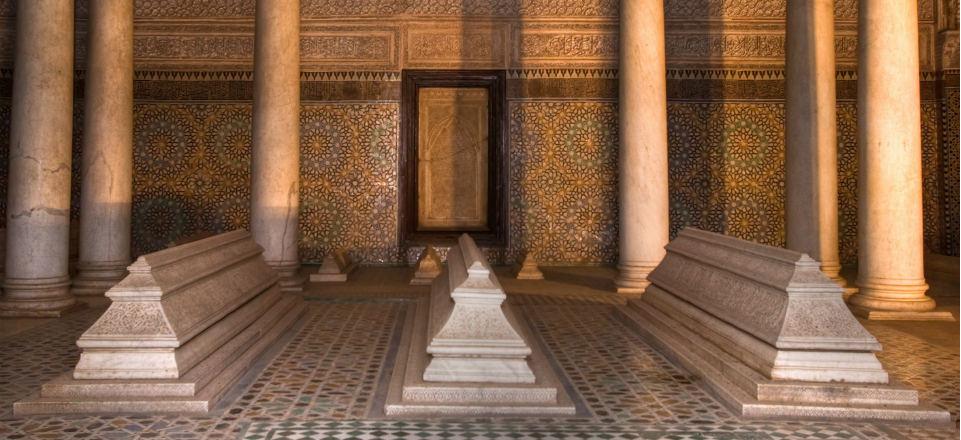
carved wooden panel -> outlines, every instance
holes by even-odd
[[[486,246],[503,246],[506,242],[507,155],[506,150],[506,74],[502,71],[430,70],[408,70],[403,72],[401,128],[403,132],[401,149],[399,183],[399,220],[401,245],[424,244],[440,245],[454,243],[460,234],[467,232],[476,240]]]
[[[437,87],[420,89],[418,99],[418,230],[488,230],[487,218],[488,198],[488,132],[489,94],[486,88],[460,88]]]

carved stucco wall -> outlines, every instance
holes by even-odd
[[[616,102],[617,0],[376,0],[372,1],[302,0],[303,62],[301,255],[315,262],[332,248],[345,247],[368,263],[394,264],[416,258],[416,250],[402,249],[397,242],[397,166],[399,135],[399,70],[406,68],[493,68],[509,70],[510,190],[510,247],[493,255],[498,261],[511,261],[531,247],[547,262],[566,263],[615,263],[617,248],[617,107]],[[136,0],[136,60],[134,253],[156,250],[182,235],[248,226],[253,0]],[[783,26],[785,0],[666,0],[672,234],[686,224],[775,245],[784,245]],[[937,73],[943,37],[935,0],[919,0],[922,71],[926,245],[939,252],[957,254],[958,106],[957,70]],[[856,261],[856,110],[854,105],[856,46],[856,0],[837,0],[837,17],[840,245],[844,262]],[[0,147],[5,153],[9,135],[9,102],[14,0],[0,0],[0,85]],[[83,66],[86,0],[77,0],[77,66]],[[76,216],[81,109],[76,106],[74,212]],[[6,188],[6,173],[0,173],[0,188]],[[0,166],[6,169],[6,153],[0,155]]]

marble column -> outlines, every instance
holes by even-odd
[[[649,284],[647,276],[665,255],[664,247],[669,241],[669,220],[667,118],[665,45],[663,1],[657,0],[622,0],[620,15],[619,102],[619,221],[620,247],[619,274],[615,281],[619,293],[631,296],[640,295]]]
[[[299,0],[256,0],[254,79],[251,231],[255,239],[264,249],[264,258],[282,275],[281,288],[287,291],[299,291],[304,281],[297,273],[300,266],[298,251],[299,215],[299,196],[300,64],[299,41],[300,33]]]
[[[849,299],[855,313],[864,317],[878,319],[930,319],[945,318],[944,314],[932,312],[936,302],[924,294],[929,286],[925,283],[923,263],[922,163],[920,115],[920,87],[917,2],[901,0],[860,0],[858,23],[858,146],[859,150],[858,213],[858,293]]]
[[[76,302],[69,290],[68,259],[69,250],[71,153],[72,144],[74,5],[73,0],[31,0],[17,2],[17,16],[7,197],[7,250],[3,297],[0,301],[0,316],[58,316]]]
[[[808,254],[821,263],[821,270],[845,289],[846,297],[856,292],[839,273],[841,269],[838,245],[838,214],[835,52],[834,43],[834,0],[790,1],[787,6],[786,53],[786,112],[785,116],[786,156],[786,216],[787,248]]]
[[[85,82],[84,143],[83,149],[78,273],[73,284],[73,294],[78,295],[101,295],[125,276],[130,259],[133,147],[133,2],[129,0],[94,0],[89,3],[87,65]]]

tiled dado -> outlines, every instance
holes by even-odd
[[[497,259],[509,263],[525,250],[536,250],[544,262],[563,264],[598,264],[616,262],[617,235],[616,172],[617,140],[616,71],[607,69],[529,69],[508,71],[510,110],[510,245]],[[250,108],[252,84],[249,72],[136,72],[134,254],[157,250],[179,237],[201,231],[220,231],[247,226],[249,212]],[[672,234],[686,224],[775,245],[784,245],[783,134],[783,71],[673,70],[669,72],[669,140]],[[397,202],[396,181],[399,116],[399,72],[306,72],[303,76],[301,253],[307,261],[316,261],[333,248],[346,247],[367,264],[405,263],[409,257],[396,241]],[[930,250],[956,253],[957,197],[957,136],[949,136],[957,126],[957,87],[935,87],[936,81],[922,82],[923,106],[925,241]],[[843,262],[856,261],[857,169],[855,86],[851,72],[839,72],[839,106],[838,110],[840,246]],[[78,215],[82,105],[75,107],[73,215]],[[6,169],[10,105],[0,92],[0,166]],[[0,73],[0,91],[9,90],[9,71]],[[7,198],[0,196],[0,213]],[[8,174],[0,172],[0,185]]]

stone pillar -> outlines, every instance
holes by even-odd
[[[786,52],[786,112],[785,116],[786,156],[786,196],[787,248],[805,253],[820,262],[822,272],[845,288],[846,297],[857,291],[849,286],[840,274],[841,269],[838,245],[837,139],[836,126],[836,87],[833,0],[790,1],[787,6]]]
[[[620,16],[619,115],[619,220],[620,246],[619,275],[615,281],[619,293],[633,296],[640,295],[649,284],[647,276],[665,255],[664,246],[669,242],[669,211],[666,76],[664,18],[663,2],[658,0],[622,0]]]
[[[9,182],[7,190],[7,255],[3,297],[0,301],[0,316],[58,316],[76,302],[69,292],[68,257],[72,133],[74,34],[74,2],[70,0],[31,0],[17,2],[17,17],[9,160]]]
[[[938,318],[939,314],[934,313],[935,301],[925,295],[927,288],[923,268],[922,167],[920,113],[920,87],[917,2],[901,0],[859,0],[858,93],[858,137],[859,159],[858,230],[859,271],[857,283],[860,291],[849,299],[857,315],[873,319],[923,319]]]
[[[300,264],[298,252],[299,218],[299,196],[300,64],[299,41],[300,31],[299,0],[257,0],[256,9],[254,74],[251,231],[255,239],[263,248],[266,261],[282,275],[281,288],[288,291],[299,291],[304,281],[297,274]]]
[[[94,0],[89,3],[87,66],[85,84],[84,142],[82,164],[81,211],[79,245],[80,259],[73,289],[74,295],[101,295],[125,276],[130,259],[133,147],[133,2],[129,0]]]

